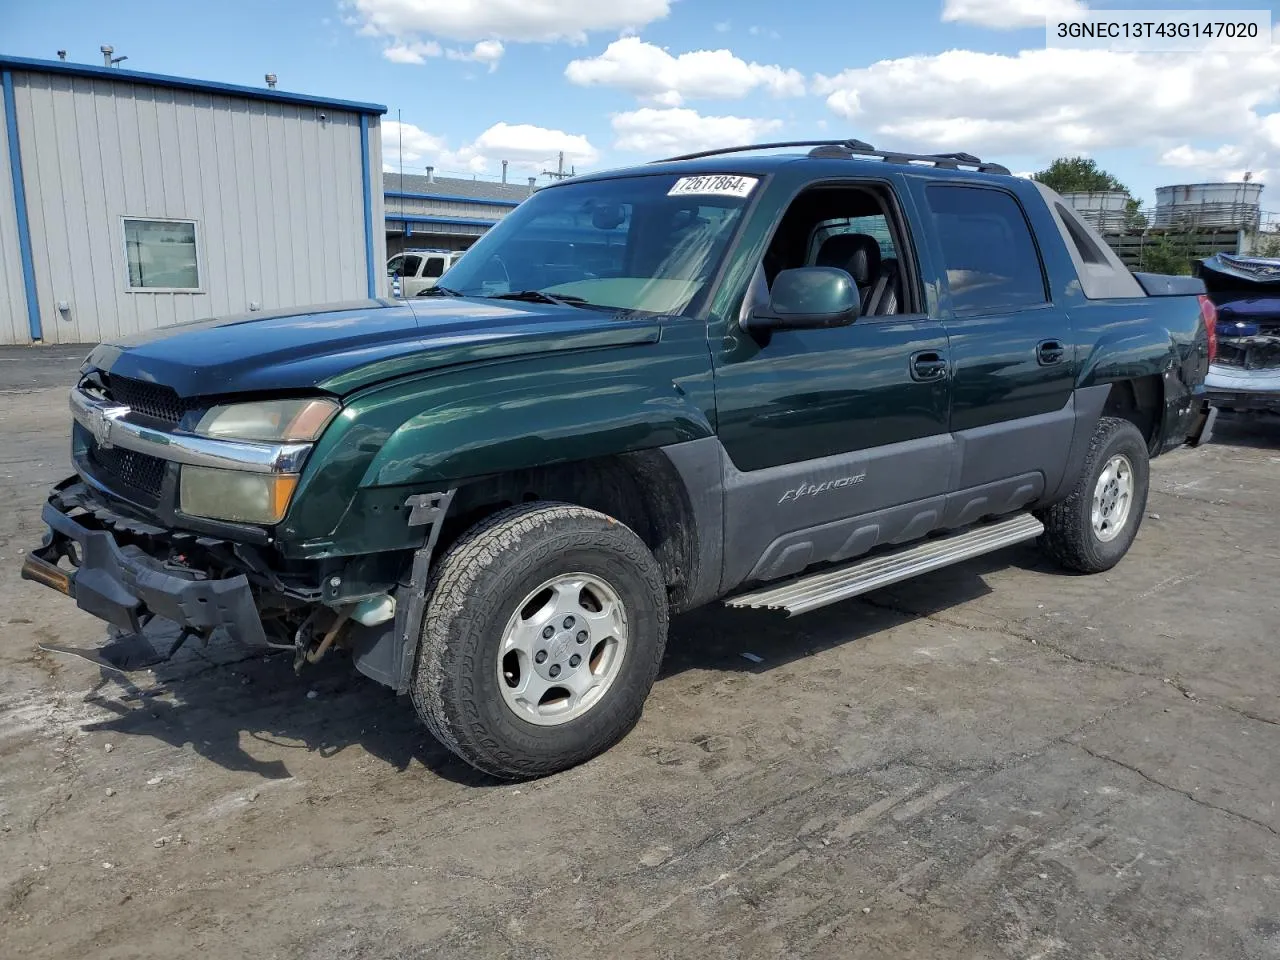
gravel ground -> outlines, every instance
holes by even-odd
[[[1280,421],[1220,421],[1216,444],[1156,461],[1149,512],[1131,556],[1107,576],[1075,577],[1056,572],[1028,545],[792,620],[713,607],[675,620],[663,675],[635,732],[605,756],[563,775],[518,786],[493,784],[453,759],[416,724],[408,704],[334,660],[295,678],[289,661],[226,645],[184,650],[176,661],[124,682],[80,660],[42,653],[40,642],[94,644],[104,630],[57,594],[18,579],[20,556],[40,538],[39,508],[47,486],[67,473],[65,387],[83,353],[0,352],[0,493],[9,505],[0,524],[0,956],[42,958],[151,958],[197,948],[203,958],[509,957],[1208,958],[1280,958],[1280,669],[1276,660],[1280,619]]]

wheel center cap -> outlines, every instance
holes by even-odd
[[[555,662],[566,660],[573,645],[573,639],[571,635],[567,633],[561,633],[554,637],[548,646],[549,660]]]

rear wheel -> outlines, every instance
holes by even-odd
[[[1041,514],[1046,530],[1040,541],[1046,553],[1068,569],[1089,573],[1103,572],[1114,566],[1127,552],[1137,534],[1147,502],[1149,479],[1149,462],[1146,442],[1134,424],[1124,419],[1103,416],[1096,427],[1081,475],[1069,497]]]
[[[489,518],[465,533],[441,559],[430,591],[412,690],[416,710],[434,735],[457,755],[482,771],[507,779],[546,775],[579,764],[611,746],[635,725],[658,671],[666,640],[667,610],[665,586],[653,554],[631,530],[604,514],[573,505],[540,503],[518,506]]]

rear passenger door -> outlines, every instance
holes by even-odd
[[[422,274],[421,285],[419,291],[435,286],[439,279],[446,270],[446,255],[440,254],[426,257]]]
[[[1041,255],[1021,202],[1014,192],[992,184],[912,178],[917,205],[931,226],[928,232],[940,273],[942,317],[950,349],[951,371],[950,431],[957,442],[958,470],[947,519],[954,524],[964,514],[1017,509],[1041,495],[1047,486],[1055,485],[1064,468],[1074,421],[1072,398],[1077,366],[1069,316],[1062,305],[1053,303]]]

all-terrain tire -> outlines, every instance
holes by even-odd
[[[465,532],[442,557],[431,580],[411,691],[414,707],[434,736],[456,755],[483,772],[504,779],[532,778],[568,769],[610,748],[636,724],[661,664],[667,635],[668,609],[663,575],[650,551],[632,530],[607,515],[572,504],[540,502],[513,507],[491,516]],[[540,725],[521,718],[503,699],[497,656],[506,623],[529,593],[557,574],[574,572],[600,577],[614,589],[627,611],[627,640],[615,680],[586,713],[558,725]]]
[[[1129,420],[1103,416],[1095,428],[1079,479],[1068,497],[1038,515],[1046,527],[1039,543],[1046,554],[1067,569],[1087,573],[1097,573],[1111,569],[1124,557],[1136,536],[1145,512],[1149,485],[1149,456],[1146,442],[1137,427]],[[1132,468],[1132,500],[1123,525],[1111,540],[1102,540],[1094,528],[1093,517],[1094,496],[1101,473],[1116,455],[1125,456]]]

